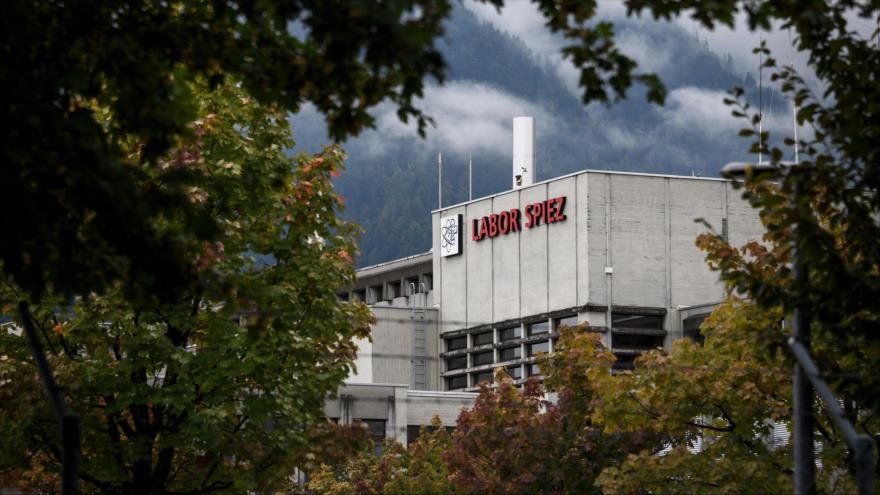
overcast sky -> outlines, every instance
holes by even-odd
[[[436,120],[436,127],[429,128],[426,141],[417,140],[414,126],[400,123],[391,104],[383,104],[372,112],[376,119],[376,128],[357,140],[359,153],[381,156],[390,141],[409,142],[432,149],[459,152],[509,154],[511,117],[517,115],[531,115],[537,117],[539,140],[542,133],[564,132],[567,124],[528,101],[477,81],[452,81],[443,86],[430,85],[418,105]],[[666,52],[670,48],[653,42],[630,23],[665,23],[697,35],[715,54],[732,56],[735,71],[757,73],[758,58],[752,51],[759,42],[759,36],[766,41],[780,64],[793,62],[797,70],[809,81],[816,82],[806,64],[806,56],[793,50],[788,31],[779,29],[756,33],[748,30],[742,15],[734,29],[718,26],[712,32],[686,17],[670,21],[657,21],[644,14],[639,20],[630,20],[627,28],[616,31],[616,41],[623,52],[635,59],[643,70],[653,71],[674,61],[675,54]],[[548,31],[543,17],[531,1],[509,0],[499,14],[493,6],[466,0],[464,5],[483,20],[520,39],[538,56],[550,61],[570,91],[579,97],[578,75],[571,63],[561,57],[560,49],[566,41]],[[665,107],[654,107],[649,111],[660,112],[669,125],[701,133],[711,140],[727,138],[742,126],[742,122],[730,116],[731,108],[723,104],[726,92],[690,86],[670,91]],[[644,137],[609,124],[602,128],[608,142],[621,149],[643,146]],[[790,107],[775,114],[765,111],[765,129],[789,135],[792,128]],[[625,6],[620,0],[600,1],[599,18],[619,22],[626,18]],[[852,27],[868,37],[872,30],[872,22],[853,17]],[[308,105],[298,118],[317,122],[321,117]],[[590,108],[594,114],[614,110],[595,105]],[[769,77],[765,70],[764,85],[769,85]]]

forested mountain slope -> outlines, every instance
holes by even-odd
[[[518,115],[535,115],[537,132],[537,181],[589,168],[688,175],[715,176],[727,161],[750,159],[747,142],[735,136],[742,123],[729,117],[730,110],[721,103],[726,91],[737,84],[746,88],[752,100],[758,100],[754,75],[735,71],[729,56],[711,52],[703,41],[674,24],[625,21],[616,26],[621,45],[636,48],[650,42],[653,52],[667,55],[651,61],[649,69],[658,72],[670,91],[665,107],[648,104],[638,90],[630,92],[629,99],[610,105],[582,106],[574,82],[545,54],[539,54],[518,39],[480,20],[466,8],[458,6],[447,26],[447,35],[441,43],[449,67],[447,84],[429,90],[423,104],[438,123],[422,141],[412,129],[399,124],[390,108],[377,111],[377,129],[343,144],[349,155],[348,169],[336,182],[346,201],[346,217],[359,223],[365,230],[360,243],[359,267],[430,250],[430,210],[437,208],[437,152],[443,152],[443,205],[468,200],[467,153],[473,153],[473,193],[475,198],[511,188],[511,117]],[[308,109],[292,117],[298,148],[314,151],[327,140],[320,117]],[[763,95],[768,126],[783,129],[790,120],[787,102],[765,87]]]

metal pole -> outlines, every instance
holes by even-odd
[[[442,153],[438,153],[438,209],[442,209]]]
[[[794,491],[796,495],[812,495],[816,494],[813,425],[813,390],[805,371],[799,364],[795,362],[793,381],[793,437],[794,459]],[[802,345],[808,353],[810,348],[810,316],[808,308],[800,301],[795,308],[792,339]],[[796,241],[803,235],[801,221],[796,230],[793,263],[796,285],[801,288],[806,287],[808,280],[808,270]],[[798,201],[802,192],[801,180],[795,175],[795,189],[792,199],[794,209],[799,209]]]
[[[469,201],[472,200],[472,157],[470,151],[469,154],[468,166],[469,178]]]
[[[847,445],[852,449],[856,473],[856,479],[859,495],[874,495],[873,470],[873,440],[868,436],[859,434],[841,407],[827,383],[821,378],[818,368],[812,360],[806,347],[800,342],[791,337],[788,344],[802,372],[810,381],[838,426]]]
[[[46,358],[42,344],[38,337],[26,302],[20,301],[18,305],[18,309],[26,337],[30,346],[55,416],[59,426],[62,443],[62,495],[79,494],[80,431],[80,424],[79,417],[67,411],[63,399],[62,393],[55,380],[50,366]]]

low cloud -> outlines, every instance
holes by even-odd
[[[534,104],[488,85],[466,81],[457,81],[441,86],[431,86],[426,89],[424,98],[415,104],[434,119],[436,126],[428,128],[425,143],[429,148],[459,153],[484,153],[509,154],[511,143],[511,123],[514,116],[524,115],[533,116],[537,119],[539,132],[549,132],[554,126],[554,118],[542,109]],[[374,113],[376,117],[376,129],[365,134],[358,142],[370,155],[382,154],[388,141],[412,141],[417,139],[415,125],[400,122],[393,107],[389,104],[380,106]]]
[[[724,92],[690,86],[677,89],[669,93],[666,106],[658,109],[667,124],[686,131],[704,134],[710,137],[727,139],[735,135],[739,130],[748,126],[748,122],[740,118],[733,117],[731,113],[733,108],[723,103],[723,99],[730,96]],[[786,112],[765,112],[763,119],[763,129],[774,135],[789,136],[793,133],[793,124],[790,105]]]

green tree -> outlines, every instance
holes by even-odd
[[[442,459],[443,453],[451,448],[452,440],[439,419],[435,416],[430,427],[422,427],[419,438],[406,448],[393,441],[385,441],[382,457],[375,457],[371,446],[345,462],[337,465],[323,464],[310,481],[309,489],[324,495],[373,495],[384,494],[407,495],[441,495],[455,492],[455,486],[450,482],[448,470]]]
[[[295,112],[309,102],[325,115],[331,137],[339,141],[374,124],[369,110],[385,100],[396,106],[401,120],[414,120],[421,134],[430,120],[416,106],[428,78],[444,81],[444,60],[435,46],[451,7],[451,0],[326,1],[194,1],[160,2],[132,0],[61,3],[51,0],[39,0],[7,4],[0,26],[0,42],[4,54],[0,76],[0,118],[13,124],[0,140],[0,176],[10,208],[3,208],[0,218],[5,234],[0,247],[1,268],[26,292],[37,297],[45,291],[85,294],[123,280],[131,296],[173,299],[196,284],[211,286],[211,273],[199,270],[194,258],[200,241],[215,239],[225,227],[204,208],[185,200],[189,187],[198,187],[198,178],[178,170],[159,187],[140,187],[154,176],[140,167],[130,167],[124,137],[133,135],[141,139],[137,162],[155,169],[195,116],[191,83],[201,77],[214,87],[226,80],[235,80],[260,102]],[[607,85],[620,97],[636,78],[650,83],[655,101],[663,96],[656,78],[635,73],[634,63],[614,47],[610,23],[586,24],[595,11],[595,2],[541,0],[540,5],[551,30],[565,34],[574,43],[565,52],[583,71],[584,101],[608,100]],[[157,227],[166,215],[187,218],[175,234]],[[94,102],[110,114],[97,115]],[[503,0],[489,0],[500,8]]]
[[[406,449],[390,443],[381,457],[374,457],[369,450],[340,466],[324,466],[308,486],[320,494],[430,494],[449,493],[472,494],[599,493],[597,478],[605,467],[623,462],[626,457],[658,443],[653,433],[603,427],[594,421],[593,414],[598,400],[596,386],[610,379],[614,355],[600,348],[597,335],[583,332],[585,325],[564,331],[555,353],[540,359],[542,369],[547,375],[547,387],[535,379],[530,380],[520,389],[501,367],[496,372],[494,386],[483,385],[473,407],[461,410],[454,433],[447,434],[436,419],[431,428],[423,431],[417,442]],[[547,400],[550,393],[558,400]]]
[[[652,351],[638,357],[634,371],[604,378],[594,417],[608,428],[655,432],[661,440],[648,449],[631,456],[618,466],[608,466],[599,478],[606,493],[749,493],[759,487],[766,493],[791,492],[791,458],[789,449],[770,444],[774,424],[789,421],[790,371],[779,347],[767,348],[768,337],[781,335],[780,311],[766,312],[749,303],[731,300],[715,310],[703,325],[704,346],[688,338],[675,342],[670,352]]]
[[[117,284],[103,294],[91,294],[72,299],[55,292],[35,301],[33,314],[68,403],[82,416],[84,435],[81,476],[89,490],[111,493],[205,493],[222,490],[241,492],[284,487],[295,467],[305,467],[333,453],[317,451],[314,442],[335,432],[323,420],[323,402],[352,370],[356,347],[353,339],[368,336],[369,313],[365,305],[338,302],[334,288],[353,282],[354,227],[337,218],[342,202],[332,190],[331,178],[342,170],[344,154],[337,146],[329,147],[317,155],[286,156],[293,143],[285,111],[280,106],[259,104],[231,82],[209,89],[205,83],[189,87],[196,119],[190,123],[191,133],[151,167],[139,159],[145,145],[138,136],[118,145],[126,151],[127,165],[146,177],[142,187],[163,187],[176,169],[200,178],[198,185],[187,188],[186,200],[208,211],[222,230],[215,242],[202,242],[194,264],[200,272],[213,272],[229,284],[213,288],[200,287],[162,303],[136,303],[127,298],[124,287]],[[5,440],[0,456],[0,472],[12,471],[12,478],[31,479],[59,469],[58,433],[34,376],[34,368],[24,337],[6,328],[0,334],[0,434]],[[8,277],[0,285],[0,306],[6,314],[28,294]],[[188,219],[182,214],[164,216],[156,227],[165,236],[182,231]],[[95,105],[93,113],[106,116],[111,110]]]

